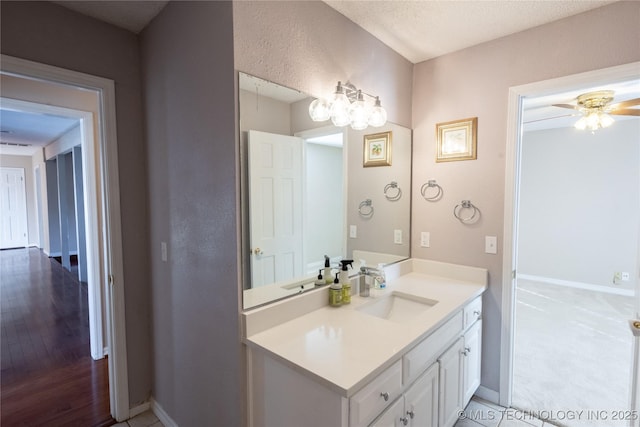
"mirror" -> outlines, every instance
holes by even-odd
[[[242,210],[243,216],[243,308],[247,309],[316,288],[314,283],[327,255],[335,272],[340,259],[354,259],[354,274],[363,263],[370,266],[395,262],[409,257],[410,240],[411,129],[390,123],[382,127],[356,131],[348,127],[338,128],[328,122],[313,122],[309,116],[308,107],[315,98],[301,92],[240,72],[239,79],[239,114]]]

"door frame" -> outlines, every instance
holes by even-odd
[[[96,125],[98,139],[95,144],[100,186],[102,203],[98,211],[103,223],[99,224],[101,231],[103,256],[99,261],[105,292],[105,317],[107,338],[110,403],[111,416],[118,421],[128,420],[130,411],[129,400],[127,361],[123,261],[120,199],[115,99],[115,85],[113,80],[9,56],[2,54],[0,58],[0,73],[89,90],[97,92],[99,103],[99,115]]]
[[[520,169],[522,121],[522,106],[524,98],[578,89],[587,86],[593,86],[635,79],[640,75],[640,61],[627,64],[537,82],[509,88],[505,169],[504,236],[503,260],[502,313],[500,365],[500,385],[499,402],[502,406],[510,407],[512,398],[515,303],[515,285],[517,250],[517,236]]]

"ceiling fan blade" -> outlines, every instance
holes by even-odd
[[[628,107],[640,105],[640,98],[634,98],[636,99],[632,99],[624,101],[609,105],[608,108],[614,110],[623,109]]]
[[[617,109],[613,111],[611,111],[607,114],[614,115],[623,115],[636,116],[640,116],[640,109]]]
[[[563,108],[565,108],[577,110],[578,108],[579,107],[569,104],[553,104],[552,106]]]

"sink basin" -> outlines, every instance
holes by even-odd
[[[398,323],[406,322],[425,312],[435,305],[437,301],[400,292],[394,291],[389,295],[364,304],[355,309],[363,313]]]

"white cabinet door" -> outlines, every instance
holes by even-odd
[[[404,425],[403,421],[404,415],[404,397],[400,397],[373,423],[369,427],[403,427]]]
[[[438,383],[439,367],[438,363],[434,363],[416,382],[405,394],[405,412],[404,416],[409,422],[408,426],[417,427],[438,427],[438,398],[439,390]]]
[[[464,339],[461,337],[439,358],[440,389],[439,410],[439,427],[449,427],[454,425],[458,419],[459,412],[463,409],[462,401],[463,364]]]
[[[466,406],[479,386],[481,378],[481,361],[482,321],[480,319],[464,334],[464,391],[463,406]]]

